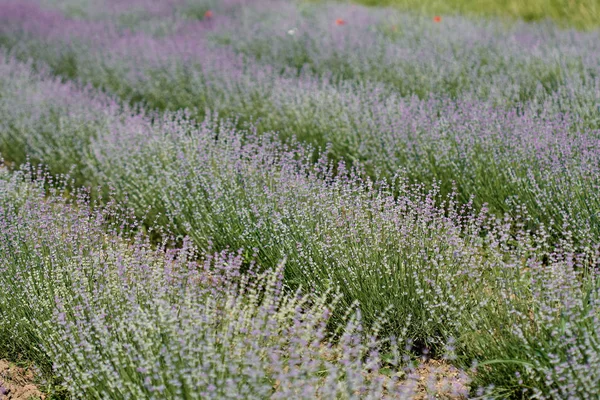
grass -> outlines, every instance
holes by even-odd
[[[593,29],[600,26],[600,1],[596,0],[356,0],[357,3],[373,6],[391,6],[406,11],[410,11],[425,15],[435,16],[458,15],[470,15],[474,17],[506,17],[523,20],[529,22],[549,19],[564,27],[573,27],[579,29]]]

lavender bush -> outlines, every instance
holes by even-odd
[[[352,309],[356,301],[368,327],[386,316],[385,333],[403,332],[418,352],[425,347],[439,356],[454,339],[458,365],[468,366],[474,358],[485,363],[473,376],[478,384],[496,383],[499,394],[515,393],[523,383],[549,397],[553,390],[587,394],[597,379],[591,374],[588,388],[564,386],[565,375],[588,364],[595,353],[596,283],[594,264],[599,252],[594,241],[583,248],[568,238],[574,228],[564,221],[565,237],[555,247],[549,231],[540,226],[536,232],[527,231],[528,210],[514,208],[519,217],[498,219],[486,212],[459,205],[455,197],[440,196],[439,189],[410,184],[406,178],[399,175],[393,188],[365,179],[359,171],[331,164],[325,158],[313,165],[310,150],[298,145],[282,145],[275,137],[240,131],[228,123],[208,119],[199,125],[183,113],[147,116],[115,107],[95,108],[111,100],[101,96],[69,105],[73,96],[66,96],[68,101],[51,103],[62,119],[51,129],[37,129],[53,120],[30,118],[30,129],[19,131],[34,138],[20,143],[31,154],[53,148],[44,146],[46,135],[69,138],[68,132],[78,133],[90,145],[70,154],[76,170],[82,167],[91,182],[104,182],[118,201],[129,205],[139,217],[146,216],[149,223],[161,225],[184,237],[188,236],[201,251],[245,248],[241,260],[258,259],[260,265],[274,269],[286,257],[285,282],[291,288],[303,287],[316,296],[326,295],[332,285],[339,287],[339,310]],[[31,80],[31,75],[20,83],[35,85],[35,98],[64,84],[51,79]],[[4,143],[17,143],[25,137],[5,129]],[[332,324],[344,325],[343,311],[332,313]],[[86,117],[97,130],[77,130]],[[569,351],[580,351],[581,357],[573,359]],[[68,157],[49,167],[61,167]],[[574,364],[570,370],[565,369],[564,362]],[[582,341],[569,339],[575,337],[590,337]]]
[[[386,188],[374,189],[372,183],[349,171],[345,173],[340,163],[337,177],[325,159],[313,167],[309,151],[301,147],[288,147],[269,137],[240,132],[229,124],[207,121],[198,128],[182,114],[171,114],[152,120],[140,114],[112,113],[106,107],[107,116],[96,123],[97,113],[87,114],[96,130],[81,131],[78,113],[71,120],[66,112],[60,124],[52,124],[53,129],[31,129],[36,138],[27,141],[27,153],[43,159],[47,134],[70,138],[64,130],[72,132],[91,144],[69,158],[53,158],[57,162],[48,164],[51,170],[71,161],[77,170],[88,171],[90,182],[104,182],[119,200],[127,203],[141,217],[147,214],[149,223],[166,226],[178,234],[189,235],[200,248],[256,248],[263,264],[275,266],[283,256],[288,258],[287,270],[291,280],[319,291],[326,290],[329,278],[345,287],[345,306],[350,306],[362,290],[359,282],[366,278],[373,279],[371,305],[364,303],[363,314],[370,323],[388,306],[390,297],[412,302],[415,309],[420,301],[415,292],[423,282],[410,283],[406,289],[405,275],[412,275],[412,267],[406,270],[395,254],[389,261],[385,259],[404,247],[411,254],[436,241],[439,231],[457,241],[454,246],[437,250],[429,256],[444,258],[466,246],[460,227],[452,221],[461,212],[452,198],[448,198],[451,215],[435,205],[438,192],[410,186],[404,178],[394,191],[403,195],[396,200]],[[9,131],[5,137],[8,144],[27,138],[27,131]],[[477,257],[471,250],[451,257],[451,271],[461,264],[462,257]],[[481,222],[471,230],[473,246],[480,247]],[[427,318],[424,311],[413,323],[413,331],[418,332]],[[39,86],[36,96],[46,87],[51,93],[56,82],[50,81]],[[407,308],[397,306],[398,322],[407,316]],[[32,123],[47,127],[52,120],[31,118]],[[437,321],[427,331],[435,335]],[[362,250],[367,244],[375,258]],[[348,286],[349,277],[357,280],[356,285]],[[393,291],[393,295],[379,290],[387,287]],[[439,293],[443,296],[433,302],[443,302],[447,294]],[[386,276],[379,276],[378,270],[387,270]],[[426,266],[428,256],[418,261]],[[450,285],[463,286],[462,279]],[[354,258],[363,251],[361,258]]]
[[[588,195],[597,189],[598,101],[597,63],[587,55],[594,46],[593,35],[521,26],[505,32],[498,26],[480,26],[458,20],[439,30],[415,22],[415,33],[391,39],[379,30],[389,24],[381,13],[357,9],[348,15],[358,26],[333,26],[327,19],[345,8],[328,8],[322,15],[290,5],[277,5],[287,17],[282,19],[265,16],[252,7],[214,9],[218,17],[197,21],[182,16],[186,7],[178,3],[161,15],[172,15],[153,29],[124,30],[110,19],[89,21],[69,18],[55,11],[42,9],[31,2],[4,2],[2,38],[15,56],[34,55],[50,64],[54,72],[98,85],[134,102],[139,100],[159,109],[189,108],[195,117],[205,117],[208,111],[236,119],[242,127],[251,121],[259,132],[276,131],[283,141],[294,137],[321,150],[330,144],[329,156],[362,166],[374,178],[392,177],[402,168],[413,181],[426,183],[441,182],[441,192],[448,196],[456,188],[460,202],[467,203],[472,195],[476,209],[486,205],[495,214],[511,213],[516,204],[526,204],[534,225],[542,223],[553,228],[555,236],[561,236],[563,222],[572,223],[582,242],[598,236],[598,199]],[[359,70],[342,80],[325,72],[344,68],[323,58],[334,53],[347,61],[359,41],[365,50],[353,53],[366,59],[357,63]],[[377,65],[384,71],[409,74],[397,76],[398,81],[412,85],[405,94],[415,94],[430,81],[433,85],[424,99],[402,96],[403,90],[376,75]],[[449,65],[460,65],[463,85],[455,90],[443,85],[446,61],[434,58],[456,50]],[[306,63],[324,66],[297,74],[292,63],[280,58],[291,53],[292,45],[311,52]],[[422,54],[409,69],[393,63],[410,63],[403,53],[390,53],[383,62],[376,49],[390,51],[408,48],[411,54]],[[319,29],[303,29],[301,33],[275,35],[289,19]],[[533,64],[547,67],[557,73],[549,87],[539,80],[547,73],[522,66],[534,56]],[[263,43],[267,56],[246,48],[249,43]],[[225,36],[235,37],[228,46],[215,47]],[[254,29],[251,21],[273,21]],[[480,67],[483,60],[494,69]],[[235,53],[251,54],[249,59]],[[475,36],[482,42],[472,43]]]
[[[405,172],[410,179],[428,183],[441,182],[441,192],[445,195],[457,191],[458,199],[465,204],[472,200],[477,209],[485,205],[493,212],[512,213],[517,205],[525,203],[533,224],[543,223],[552,228],[553,235],[563,235],[563,223],[569,223],[576,238],[584,247],[598,236],[598,200],[590,195],[598,187],[597,132],[585,127],[579,118],[556,112],[552,103],[560,99],[546,101],[549,111],[542,114],[532,110],[519,114],[514,111],[503,111],[471,101],[430,100],[426,102],[388,98],[386,107],[363,118],[358,108],[351,114],[356,116],[358,126],[365,132],[381,133],[380,128],[390,133],[390,137],[383,136],[367,138],[375,150],[366,148],[359,160],[367,171],[390,171],[405,164]],[[94,94],[90,89],[82,90],[71,84],[61,84],[44,74],[40,76],[8,57],[4,59],[3,107],[5,130],[11,139],[5,143],[5,149],[15,161],[23,161],[26,153],[64,170],[74,164],[81,164],[78,153],[96,151],[106,144],[89,145],[95,131],[106,125],[104,115],[112,115],[107,119],[116,119],[119,112],[125,115],[132,111],[121,107],[111,98]],[[410,125],[403,125],[387,112],[393,109],[405,120],[412,118]],[[340,154],[341,149],[333,143],[328,150],[330,154]],[[331,100],[340,103],[345,99],[356,104],[349,93],[345,98],[335,97]],[[446,110],[442,119],[427,109]],[[59,109],[68,114],[71,121],[59,116]],[[90,174],[82,173],[81,182],[89,181]],[[108,141],[128,140],[126,134]],[[64,100],[57,98],[56,93],[64,93]],[[30,117],[33,107],[37,114]],[[333,104],[325,110],[335,110]]]
[[[415,394],[416,381],[395,378],[379,373],[382,360],[377,351],[382,344],[375,331],[363,331],[358,316],[349,309],[347,322],[337,341],[332,342],[326,327],[332,311],[339,306],[334,291],[318,297],[285,291],[282,280],[283,266],[262,274],[254,265],[242,276],[242,256],[231,253],[220,253],[199,258],[188,244],[176,251],[153,250],[143,235],[129,239],[120,233],[122,222],[111,212],[90,209],[83,197],[68,202],[61,198],[61,189],[54,189],[48,198],[43,190],[44,178],[27,172],[9,176],[3,170],[0,179],[1,272],[0,277],[3,293],[0,297],[0,336],[2,349],[9,343],[42,366],[49,367],[74,398],[258,398],[407,398]],[[388,360],[386,366],[394,365],[401,371],[398,361]]]

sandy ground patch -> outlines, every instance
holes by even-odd
[[[469,379],[466,373],[443,361],[433,360],[428,360],[417,368],[411,376],[418,382],[418,391],[415,400],[435,399],[458,400],[467,398],[469,391]]]
[[[45,396],[34,383],[34,374],[32,370],[28,368],[23,368],[16,365],[5,360],[0,360],[0,400],[34,400],[45,399]]]

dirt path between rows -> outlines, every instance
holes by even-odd
[[[35,384],[35,377],[33,371],[28,368],[23,368],[16,365],[5,360],[0,360],[0,400],[44,400],[45,396],[38,388]]]

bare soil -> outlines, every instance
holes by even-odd
[[[44,400],[46,397],[38,388],[35,384],[35,376],[32,369],[20,367],[6,360],[0,360],[0,400]]]
[[[413,376],[418,381],[418,388],[415,400],[435,399],[458,400],[467,398],[469,390],[469,379],[464,371],[462,371],[451,365],[443,361],[433,360],[428,360],[416,369]]]

